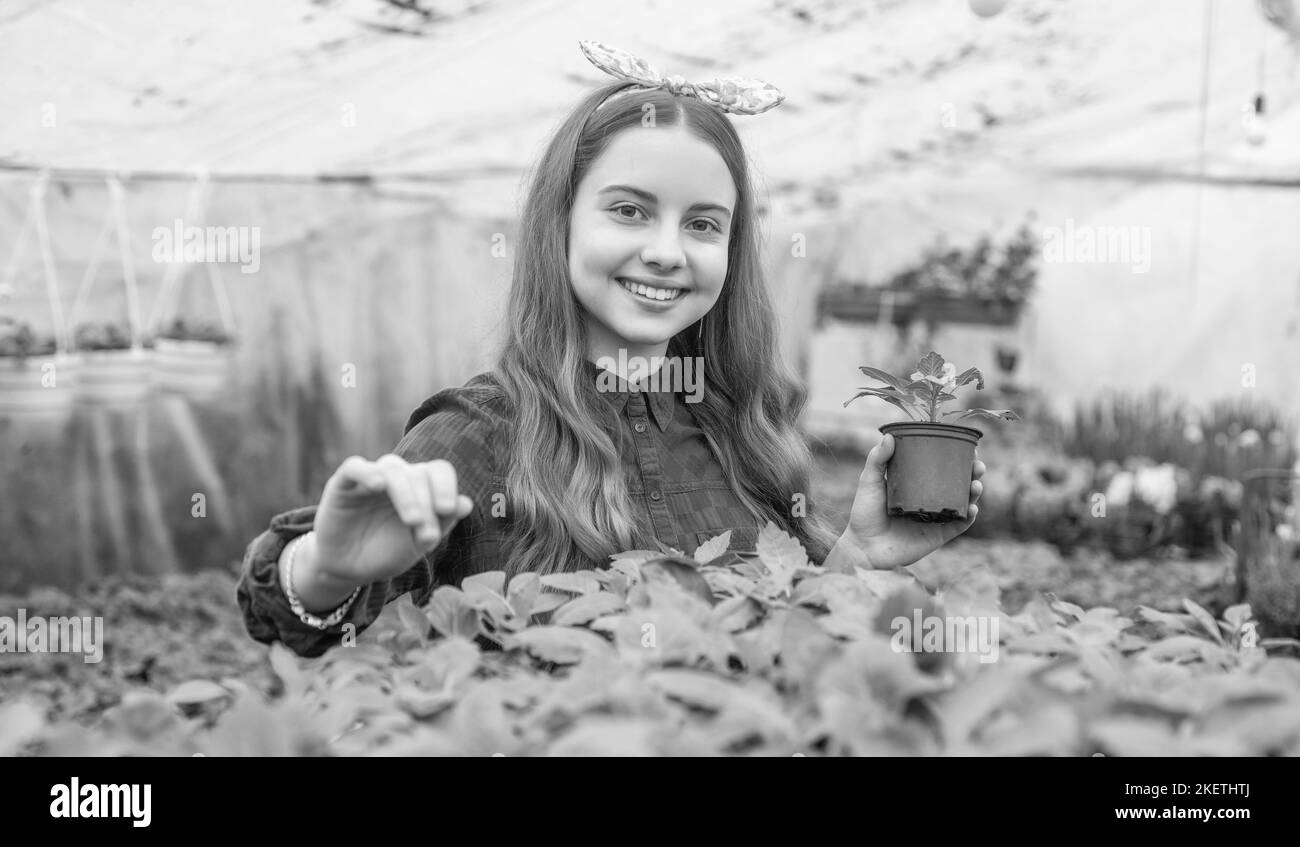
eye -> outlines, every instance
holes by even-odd
[[[697,229],[696,232],[713,232],[721,235],[723,231],[720,225],[711,219],[707,218],[697,218],[691,222],[692,225],[702,223],[706,225],[706,229],[701,230]]]
[[[642,210],[634,204],[628,203],[620,203],[609,210],[615,213],[615,217],[620,217],[626,220],[635,220],[635,216],[629,216],[621,214],[621,210],[629,209],[636,213],[642,213]]]

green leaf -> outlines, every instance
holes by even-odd
[[[662,555],[660,551],[638,550],[632,550],[611,555],[611,560],[632,560],[642,562]]]
[[[780,591],[789,592],[793,585],[793,576],[798,569],[808,567],[809,561],[806,552],[797,540],[777,527],[774,522],[769,521],[759,533],[756,546],[760,561],[767,570],[776,588]]]
[[[573,727],[553,743],[548,751],[551,756],[564,757],[650,757],[658,754],[651,741],[658,728],[654,722],[641,718],[597,716]]]
[[[712,620],[724,631],[734,633],[746,630],[762,617],[763,607],[756,601],[747,595],[739,594],[724,600],[712,609]]]
[[[694,554],[695,561],[703,565],[720,556],[728,550],[732,531],[728,530],[720,535],[714,537],[699,545]]]
[[[858,368],[863,374],[889,385],[893,388],[901,392],[906,392],[906,384],[904,380],[880,370],[866,366]]]
[[[913,398],[910,392],[897,390],[890,388],[881,388],[863,387],[859,389],[861,393],[855,396],[855,398],[865,395],[877,396],[885,399],[890,398],[896,399],[905,402],[913,402]]]
[[[427,644],[430,622],[427,615],[414,604],[409,593],[402,596],[392,603],[405,632],[415,637],[421,646]]]
[[[606,654],[612,652],[612,646],[603,638],[585,629],[562,626],[543,626],[529,628],[511,637],[507,646],[522,648],[540,660],[564,664],[576,664],[588,655]]]
[[[697,562],[680,556],[664,556],[646,563],[642,568],[642,574],[647,585],[652,582],[670,582],[697,597],[710,606],[716,603],[711,587],[700,571]]]
[[[963,386],[974,380],[978,381],[977,390],[984,390],[984,380],[980,371],[976,368],[970,368],[957,377],[957,387]]]
[[[806,686],[815,678],[820,668],[838,652],[838,643],[819,624],[817,619],[802,607],[795,607],[785,616],[780,629],[780,649],[781,663],[788,679],[801,686]]]
[[[45,719],[42,710],[32,702],[22,700],[17,702],[0,704],[0,757],[14,756],[29,742],[39,736],[45,725]]]
[[[944,358],[936,352],[932,351],[922,358],[918,364],[917,369],[923,376],[930,376],[939,377],[943,375],[945,362]]]
[[[1148,622],[1154,623],[1163,628],[1165,633],[1171,632],[1185,634],[1190,632],[1185,616],[1164,612],[1141,604],[1137,610],[1139,617]]]
[[[979,616],[1000,616],[1001,611],[999,586],[997,578],[986,564],[978,563],[964,570],[944,586],[935,599],[943,608],[946,614],[963,617],[974,615]]]
[[[944,731],[945,739],[949,745],[966,744],[975,728],[1017,696],[1026,683],[1023,673],[1001,664],[995,664],[972,678],[968,684],[958,690],[945,692],[935,699],[934,707]]]
[[[442,586],[435,590],[426,608],[426,614],[431,624],[444,636],[458,635],[472,640],[479,632],[478,613],[463,591],[452,586]]]
[[[301,669],[298,657],[294,654],[281,642],[277,641],[272,644],[269,653],[269,660],[276,675],[284,685],[286,691],[291,697],[302,694],[309,682]]]
[[[1190,599],[1183,599],[1183,606],[1210,636],[1218,643],[1223,645],[1224,641],[1214,618],[1210,613]]]
[[[579,594],[595,593],[601,590],[601,586],[598,580],[591,576],[580,573],[558,573],[545,575],[541,577],[542,584],[547,587]],[[655,553],[648,553],[652,557],[656,558],[663,554]]]
[[[1227,623],[1231,625],[1234,631],[1241,629],[1243,624],[1251,619],[1251,609],[1249,603],[1244,603],[1228,607],[1223,614],[1223,618]]]
[[[974,409],[960,410],[950,412],[946,412],[941,416],[956,415],[960,417],[964,417],[972,415],[994,419],[998,419],[1006,421],[1020,421],[1021,419],[1017,414],[1009,410],[990,410],[979,408]]]
[[[1170,637],[1150,644],[1142,655],[1147,658],[1158,661],[1171,661],[1182,662],[1198,659],[1209,662],[1222,655],[1222,651],[1214,645],[1208,643],[1204,640],[1190,635]]]
[[[693,706],[716,712],[724,709],[740,691],[735,685],[713,674],[699,671],[674,669],[657,671],[647,675],[645,680],[648,685],[669,697]]]
[[[876,390],[865,390],[844,402],[843,406],[847,407],[852,401],[864,396],[873,396],[883,400],[895,406],[906,413],[912,420],[916,419],[909,406],[910,401],[906,402],[895,397]]]
[[[562,606],[574,598],[567,594],[562,594],[554,592],[542,592],[538,597],[534,603],[530,613],[533,615],[540,615],[554,610]]]
[[[476,642],[462,637],[454,636],[440,639],[422,653],[420,670],[432,674],[434,678],[432,687],[447,688],[469,679],[479,665],[481,657],[480,650]]]
[[[485,594],[490,594],[500,597],[504,594],[505,582],[505,571],[492,571],[469,576],[462,580],[461,589],[472,599]]]
[[[506,598],[515,615],[525,618],[529,617],[533,612],[533,607],[541,591],[541,581],[537,574],[532,572],[528,572],[516,575],[510,582]]]
[[[172,689],[166,696],[167,702],[174,705],[195,705],[231,697],[231,693],[222,686],[213,681],[201,679],[185,681]]]
[[[1066,601],[1056,600],[1052,602],[1051,607],[1055,612],[1069,614],[1077,620],[1083,620],[1086,614],[1084,610],[1080,607]]]
[[[907,590],[917,587],[918,582],[909,572],[902,570],[865,569],[860,567],[855,567],[856,577],[877,597],[883,599],[900,590]]]
[[[558,626],[581,626],[597,618],[625,610],[627,604],[617,595],[606,592],[586,594],[573,599],[558,609],[551,619],[551,624]]]

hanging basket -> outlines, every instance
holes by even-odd
[[[209,400],[221,394],[228,382],[233,362],[233,347],[228,343],[189,339],[157,338],[155,344],[154,370],[155,382],[161,391],[189,396],[195,399]]]
[[[16,280],[30,233],[38,247],[54,330],[52,337],[39,337],[30,324],[6,318],[0,319],[0,417],[39,419],[42,424],[54,424],[71,416],[76,372],[76,357],[71,354],[69,336],[63,310],[44,201],[48,185],[48,173],[42,173],[31,187],[29,209],[21,227],[13,251],[0,274],[0,287],[11,288]]]
[[[0,356],[0,416],[39,419],[43,422],[57,423],[70,417],[73,406],[76,366],[76,358],[67,354],[55,353],[22,357]]]
[[[818,297],[818,318],[831,318],[847,322],[886,322],[901,326],[905,325],[911,320],[915,306],[915,295],[911,292],[859,285],[836,285],[825,288]]]
[[[922,292],[918,297],[916,305],[916,318],[935,324],[968,324],[994,326],[1012,326],[1018,322],[1022,305],[1014,301],[991,299],[967,295],[952,295],[935,292]]]
[[[79,400],[91,405],[117,407],[128,407],[140,404],[148,395],[152,387],[153,351],[142,348],[129,349],[81,351],[77,382],[76,394]]]
[[[210,400],[223,393],[230,376],[234,359],[235,337],[234,317],[224,283],[212,262],[203,264],[216,305],[219,323],[182,317],[177,314],[181,289],[187,269],[183,263],[172,263],[164,276],[148,322],[155,330],[155,381],[161,390],[199,400]],[[188,201],[187,218],[193,222],[206,219],[210,185],[205,172],[199,171]],[[163,323],[166,314],[172,314],[171,323]]]

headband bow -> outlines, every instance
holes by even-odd
[[[665,77],[643,60],[624,51],[593,41],[580,41],[580,48],[591,63],[612,76],[637,83],[645,88],[662,89],[679,96],[691,96],[709,103],[727,113],[753,115],[765,112],[781,103],[785,96],[780,90],[768,83],[758,80],[730,77],[694,83],[676,75]]]

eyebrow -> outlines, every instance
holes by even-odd
[[[609,185],[597,192],[602,195],[607,193],[624,192],[634,195],[651,204],[657,203],[657,198],[653,194],[631,186],[621,185]],[[719,212],[729,217],[732,211],[721,204],[700,202],[692,205],[687,211],[700,210],[710,210]]]

